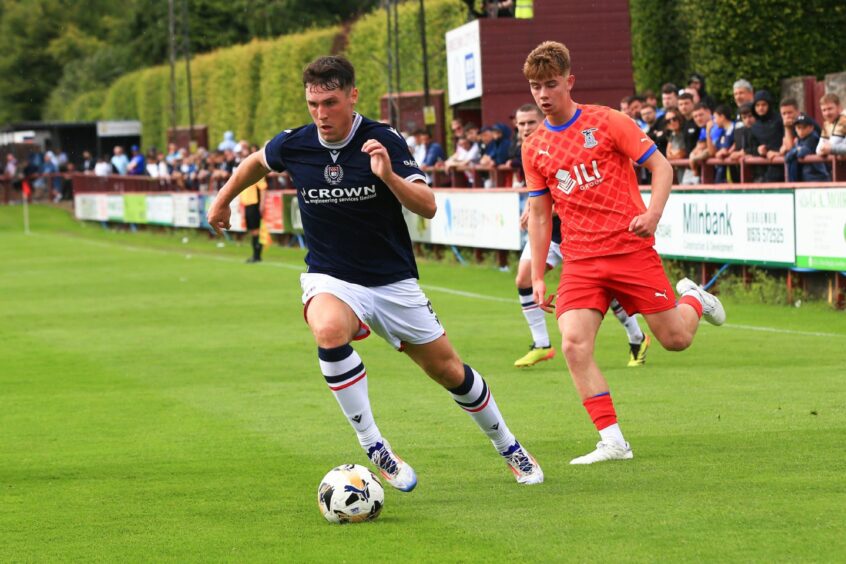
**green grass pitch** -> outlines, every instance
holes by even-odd
[[[32,208],[33,235],[22,235],[20,207],[0,207],[0,561],[349,561],[641,561],[845,561],[846,550],[846,316],[818,303],[796,309],[727,302],[729,325],[719,328],[703,325],[691,350],[672,354],[655,345],[644,368],[626,369],[626,335],[612,317],[603,326],[597,342],[598,361],[611,384],[621,425],[636,454],[633,461],[572,468],[567,461],[592,449],[598,438],[572,387],[562,358],[521,371],[510,366],[530,344],[511,275],[483,267],[422,263],[422,283],[460,354],[486,376],[513,431],[544,466],[545,484],[521,488],[470,419],[405,357],[374,336],[355,346],[367,365],[374,412],[384,434],[419,473],[419,488],[407,495],[386,487],[386,509],[375,523],[335,527],[323,521],[316,507],[316,488],[322,475],[337,464],[367,461],[318,371],[315,346],[302,319],[298,278],[303,268],[300,250],[271,248],[263,265],[244,265],[249,245],[218,247],[204,233],[118,233],[73,221],[64,210]]]

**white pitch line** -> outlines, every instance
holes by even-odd
[[[519,301],[515,298],[503,298],[458,290],[436,286],[420,284],[421,288],[427,290],[465,297],[481,300],[490,301],[513,304],[519,304]]]
[[[804,336],[825,337],[846,337],[846,334],[838,333],[816,332],[776,328],[738,324],[724,324],[724,327],[735,329],[740,329],[754,331],[766,332]]]
[[[846,334],[838,333],[804,331],[761,326],[727,323],[722,326],[733,329],[815,337],[846,337]],[[515,299],[505,298],[453,289],[444,287],[421,284],[421,288],[428,291],[437,292],[474,299],[502,303],[515,304],[520,303]],[[191,254],[180,251],[172,251],[161,249],[155,249],[131,245],[90,240],[81,237],[73,239],[95,246],[117,248],[135,252],[145,252],[177,256],[185,256]],[[217,261],[231,263],[243,263],[241,259],[211,255],[200,253],[190,257],[204,258]],[[261,265],[305,272],[304,266],[275,262],[262,262]]]

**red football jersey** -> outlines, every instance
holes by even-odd
[[[632,219],[646,210],[640,195],[632,161],[642,164],[657,148],[629,116],[606,107],[579,104],[573,118],[561,126],[552,126],[547,121],[525,140],[522,146],[522,156],[527,186],[535,196],[551,192],[556,211],[561,218],[562,252],[566,260],[627,253],[655,245],[654,237],[642,238],[628,231]]]

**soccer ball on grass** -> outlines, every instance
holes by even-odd
[[[319,485],[317,498],[320,511],[326,520],[333,523],[354,523],[373,520],[379,516],[384,503],[384,490],[380,481],[371,471],[361,465],[347,464],[334,468],[328,472]]]

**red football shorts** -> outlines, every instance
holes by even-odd
[[[589,258],[572,261],[564,260],[556,303],[556,317],[571,309],[595,309],[604,314],[613,298],[617,299],[625,311],[630,315],[637,313],[646,314],[662,312],[674,308],[676,304],[674,291],[664,271],[660,258],[654,248],[649,247],[630,253]]]

